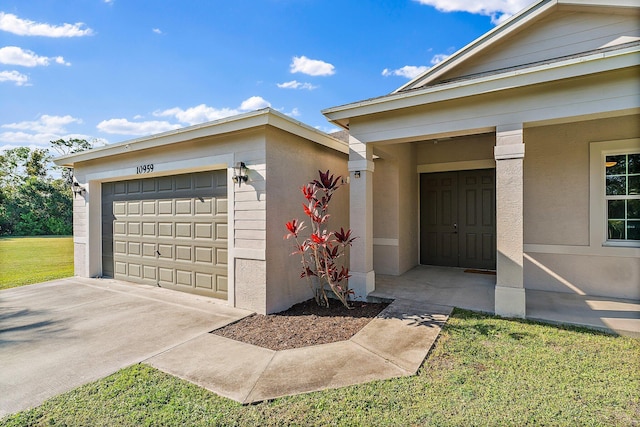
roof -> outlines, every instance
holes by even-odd
[[[345,142],[291,118],[271,108],[266,108],[180,129],[121,142],[81,152],[58,157],[54,159],[55,165],[71,167],[76,163],[142,150],[169,145],[201,138],[226,134],[266,126],[274,127],[343,153],[348,153],[348,146]]]
[[[640,7],[638,0],[615,0],[605,1],[583,0],[541,0],[534,3],[492,30],[484,34],[439,63],[394,91],[394,93],[425,86],[437,80],[437,78],[453,68],[477,55],[506,38],[546,16],[555,9],[596,8],[607,8],[616,7],[624,9],[636,9]]]
[[[571,56],[556,58],[476,75],[470,75],[447,81],[440,78],[455,68],[467,63],[490,48],[546,17],[555,10],[585,10],[593,11],[619,9],[619,13],[640,13],[640,4],[638,0],[540,0],[530,6],[456,52],[443,61],[389,94],[367,100],[326,109],[321,111],[330,121],[345,128],[349,127],[349,118],[369,114],[433,102],[437,102],[525,84],[532,84],[612,69],[638,65],[639,61],[638,56],[638,43],[629,43]]]

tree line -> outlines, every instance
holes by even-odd
[[[72,211],[73,199],[71,188],[73,173],[72,169],[54,166],[52,162],[53,156],[49,150],[40,148],[19,147],[5,150],[0,155],[0,235],[28,236],[43,235],[72,235],[73,215]],[[51,141],[51,150],[61,155],[76,153],[93,147],[87,140],[70,138]]]

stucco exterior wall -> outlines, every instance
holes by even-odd
[[[399,214],[400,206],[399,193],[399,172],[401,165],[397,155],[397,146],[385,146],[383,152],[379,152],[380,157],[374,161],[375,169],[373,175],[373,237],[373,261],[374,271],[378,274],[384,274],[395,275],[399,274],[399,224],[401,220]]]
[[[495,144],[495,134],[491,133],[474,135],[449,139],[416,143],[416,161],[417,165],[460,162],[466,161],[483,160],[493,160],[494,156],[493,152],[493,148]]]
[[[374,270],[377,274],[400,275],[416,265],[418,261],[418,210],[418,193],[415,160],[415,146],[411,144],[399,144],[379,147],[373,151],[380,157],[375,160],[375,170],[373,175],[374,237],[373,245]]]
[[[88,257],[88,244],[87,240],[88,232],[88,213],[87,200],[90,195],[86,194],[84,196],[80,195],[75,195],[73,201],[73,230],[74,252],[74,274],[83,277],[90,277],[89,267],[87,259]]]
[[[301,266],[299,257],[290,255],[294,249],[294,241],[282,239],[287,232],[285,223],[295,218],[302,221],[309,227],[309,221],[302,210],[302,205],[305,201],[300,188],[311,180],[318,178],[318,170],[329,170],[336,176],[348,177],[347,155],[325,147],[278,129],[268,129],[266,136],[266,188],[268,195],[266,229],[266,284],[266,313],[278,312],[313,296],[305,280],[300,278]],[[349,185],[343,185],[334,195],[330,208],[330,229],[347,228],[349,223]],[[344,265],[349,266],[347,257]],[[309,228],[302,233],[307,234]]]
[[[632,249],[605,247],[599,242],[590,242],[590,142],[627,139],[640,136],[640,116],[636,115],[556,125],[525,128],[524,137],[526,149],[524,160],[524,240],[525,247],[524,272],[525,288],[531,289],[578,293],[589,295],[640,299],[640,259]]]
[[[416,147],[412,144],[403,144],[398,147],[398,159],[400,165],[405,165],[408,167],[401,167],[399,173],[399,216],[401,219],[399,225],[399,242],[398,265],[398,274],[402,274],[415,266],[419,264],[419,214],[415,214],[419,211],[419,180],[416,174]]]
[[[640,116],[636,115],[566,124],[525,128],[524,136],[526,147],[524,162],[524,206],[525,212],[524,239],[526,244],[577,245],[589,246],[589,142],[597,141],[625,139],[640,136]]]

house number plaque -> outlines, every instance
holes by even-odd
[[[136,167],[136,173],[139,174],[151,173],[154,169],[154,164],[144,164]]]

